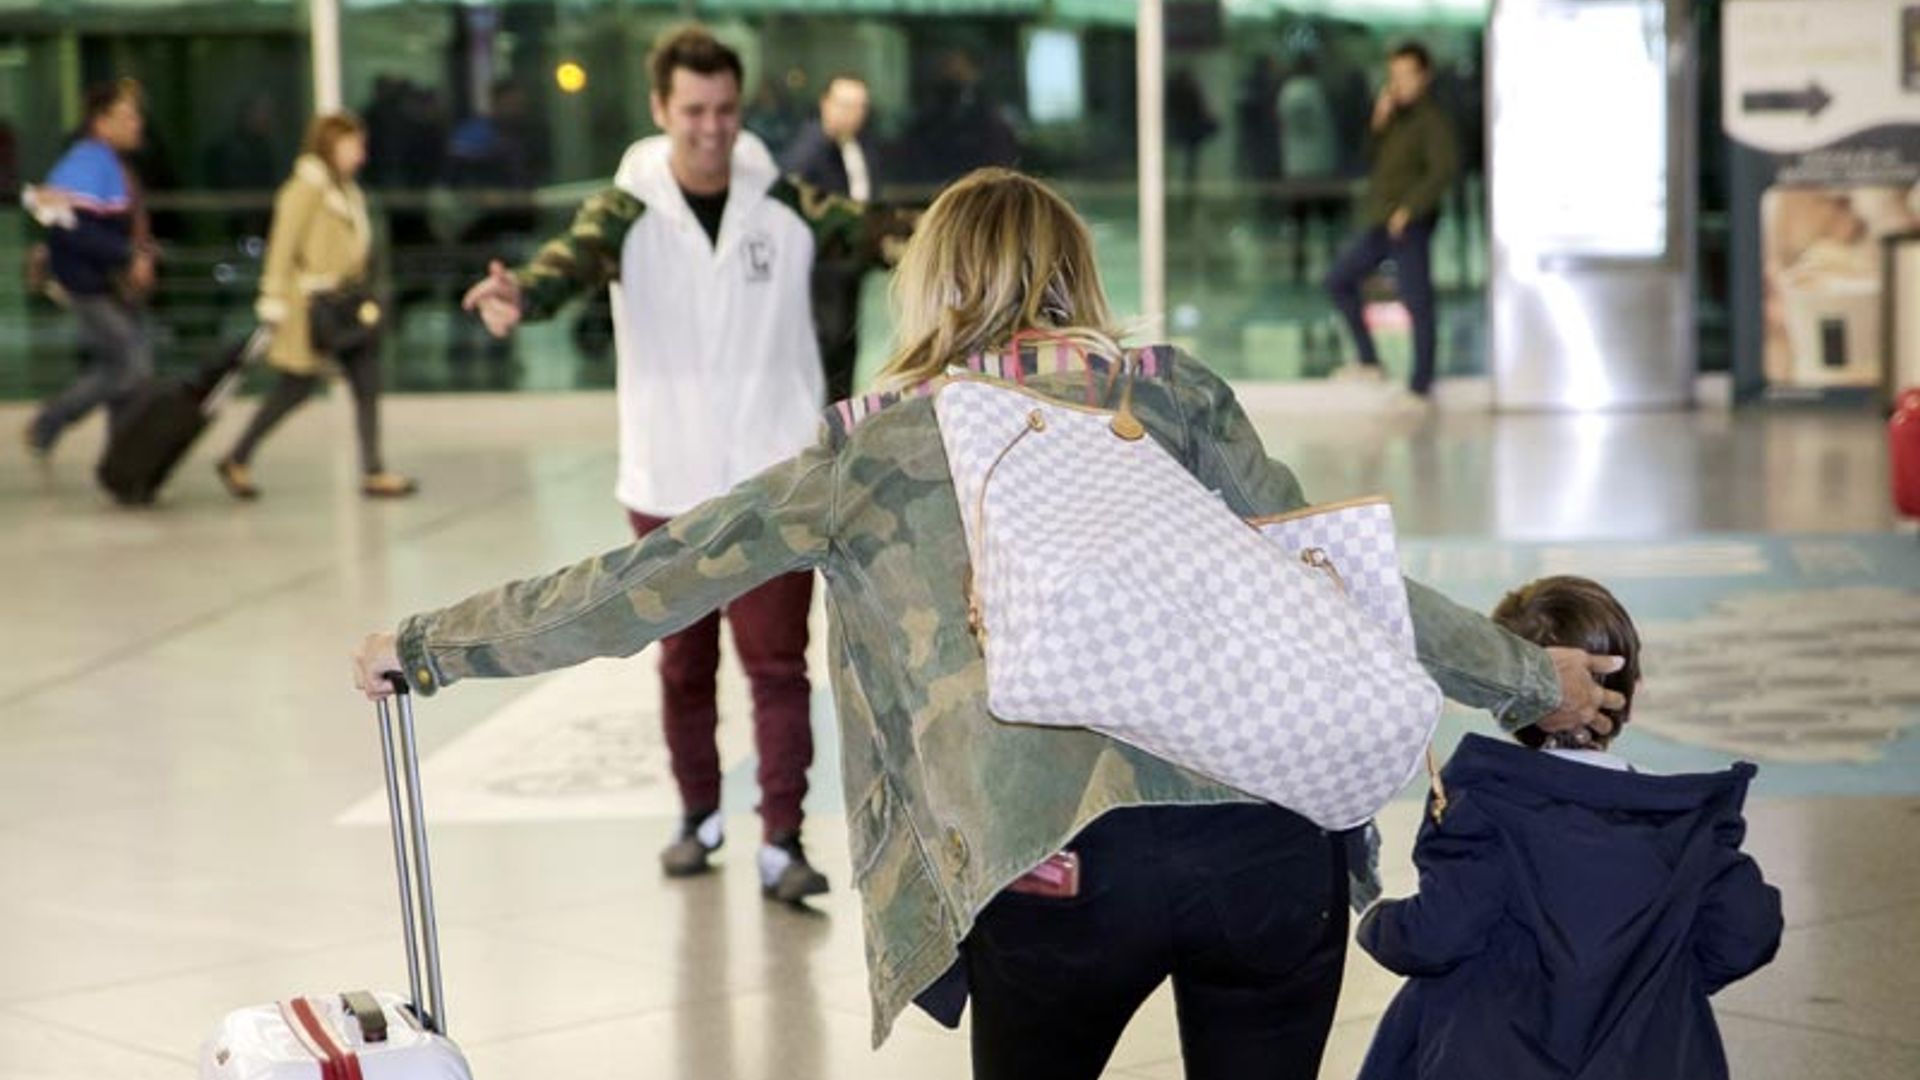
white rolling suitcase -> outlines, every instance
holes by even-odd
[[[384,769],[407,955],[410,996],[362,991],[296,997],[230,1012],[201,1050],[200,1075],[205,1080],[471,1080],[471,1072],[458,1046],[445,1035],[445,1014],[426,828],[423,819],[417,746],[410,698],[403,680],[393,675],[399,720],[397,740],[392,710],[384,700],[378,706]],[[408,809],[403,823],[400,776],[404,776]],[[422,955],[424,951],[427,998],[422,998]],[[419,918],[415,918],[416,886]]]

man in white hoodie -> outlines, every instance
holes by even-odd
[[[812,444],[825,387],[811,312],[809,282],[817,252],[880,259],[881,243],[904,230],[905,218],[827,195],[780,174],[763,142],[741,128],[742,63],[734,51],[697,26],[663,35],[650,56],[652,118],[665,134],[638,141],[626,152],[612,186],[586,200],[567,232],[544,245],[529,264],[511,271],[497,261],[463,301],[496,336],[505,336],[523,319],[546,318],[573,296],[601,287],[610,288],[615,326],[620,442],[618,496],[639,536]],[[791,903],[827,891],[828,881],[808,863],[799,839],[812,750],[806,660],[813,577],[805,572],[776,579],[724,609],[753,693],[763,832],[759,867],[766,896]],[[660,860],[669,876],[698,875],[723,841],[715,690],[721,611],[662,641],[663,722],[685,818]]]

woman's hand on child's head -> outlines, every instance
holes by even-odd
[[[1625,696],[1601,685],[1598,677],[1619,671],[1624,665],[1624,659],[1616,656],[1597,656],[1574,648],[1548,647],[1546,651],[1553,665],[1561,687],[1560,706],[1535,722],[1539,728],[1550,733],[1563,732],[1591,737],[1604,737],[1612,733],[1615,724],[1602,710],[1619,710],[1626,706]]]

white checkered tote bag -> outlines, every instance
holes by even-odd
[[[1267,537],[1308,564],[1319,566],[1339,580],[1351,600],[1390,634],[1409,656],[1415,652],[1414,628],[1397,549],[1396,532],[1391,506],[1384,498],[1374,497],[1305,508],[1297,511],[1253,520],[1252,524]]]
[[[1141,430],[1132,414],[1076,407],[995,382],[961,377],[940,388],[934,402],[970,545],[974,625],[985,646],[989,710],[1004,722],[1091,728],[1339,830],[1362,824],[1414,775],[1438,717],[1443,695],[1414,657],[1409,626],[1383,621],[1326,569],[1337,547],[1311,546],[1304,554],[1289,550],[1303,525],[1278,522],[1278,539],[1243,521]]]

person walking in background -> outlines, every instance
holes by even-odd
[[[1168,141],[1179,150],[1179,172],[1184,187],[1185,215],[1190,217],[1199,208],[1198,187],[1201,154],[1205,144],[1219,133],[1220,125],[1198,76],[1189,68],[1181,68],[1167,80],[1165,105]]]
[[[1372,169],[1362,209],[1364,230],[1339,255],[1327,281],[1328,291],[1352,334],[1358,353],[1358,365],[1348,369],[1346,375],[1379,380],[1381,371],[1377,349],[1365,320],[1362,287],[1368,276],[1390,259],[1394,264],[1399,295],[1413,322],[1414,367],[1404,404],[1424,407],[1429,401],[1436,366],[1437,310],[1431,270],[1431,246],[1439,209],[1458,172],[1459,151],[1452,123],[1427,93],[1431,79],[1431,54],[1417,42],[1395,48],[1389,60],[1387,81],[1377,98],[1371,122]]]
[[[26,445],[34,457],[46,459],[63,431],[100,405],[108,407],[110,433],[124,421],[131,397],[152,372],[152,350],[145,301],[155,282],[157,249],[147,225],[138,182],[124,158],[140,147],[144,133],[141,88],[131,79],[91,87],[84,96],[84,131],[56,163],[43,186],[27,189],[22,199],[38,221],[47,226],[51,274],[76,318],[84,365],[81,376],[43,406],[26,431]]]
[[[291,176],[277,192],[256,313],[273,331],[267,359],[281,373],[233,449],[215,465],[220,480],[234,498],[249,500],[259,497],[249,464],[260,442],[316,390],[329,363],[339,368],[352,388],[365,496],[402,498],[417,490],[412,479],[386,470],[381,452],[378,409],[381,376],[378,344],[379,308],[366,288],[372,238],[364,198],[355,178],[367,159],[365,128],[351,113],[331,113],[314,118]]]
[[[866,128],[870,113],[869,86],[857,75],[841,74],[830,77],[820,98],[818,118],[808,123],[781,156],[782,168],[816,188],[863,204],[878,201],[881,182],[879,160]],[[822,358],[829,402],[851,398],[859,351],[858,328],[862,283],[872,263],[848,253],[816,259],[811,282],[814,323]]]
[[[1339,139],[1332,107],[1316,55],[1302,55],[1279,89],[1278,105],[1282,143],[1281,165],[1287,182],[1309,188],[1338,183]],[[1293,274],[1295,283],[1306,282],[1313,230],[1317,228],[1326,235],[1322,243],[1331,248],[1338,240],[1334,233],[1346,200],[1343,195],[1317,190],[1291,192],[1291,214],[1295,228]]]
[[[544,245],[529,264],[512,271],[497,261],[463,301],[497,336],[509,333],[524,319],[546,319],[576,295],[612,287],[621,463],[616,493],[637,537],[652,536],[680,514],[808,446],[816,432],[825,383],[810,310],[809,285],[816,257],[876,258],[891,215],[826,193],[781,174],[762,141],[741,129],[743,65],[737,52],[694,25],[664,35],[650,55],[652,117],[663,133],[630,146],[610,187],[585,201],[568,232]],[[758,866],[766,896],[791,903],[828,890],[828,880],[809,863],[801,843],[802,809],[813,752],[806,653],[814,575],[795,567],[729,599],[724,611],[752,689],[763,830]],[[721,612],[709,612],[663,638],[660,659],[665,737],[685,816],[659,859],[668,877],[702,874],[724,840],[716,694]]]
[[[941,187],[975,168],[992,165],[1013,166],[1022,153],[1019,136],[972,52],[965,48],[952,48],[939,53],[934,61],[934,76],[903,140],[902,162],[913,170],[913,180]]]
[[[1284,172],[1282,133],[1278,94],[1281,87],[1281,74],[1278,60],[1269,54],[1256,57],[1243,79],[1235,105],[1237,158],[1242,173],[1253,193],[1258,218],[1263,227],[1276,224],[1281,216],[1282,203],[1276,187]]]
[[[282,131],[273,94],[258,90],[247,97],[230,129],[206,149],[203,168],[209,189],[243,194],[245,203],[227,215],[227,228],[234,236],[244,238],[264,237],[271,225],[271,211],[266,205],[254,205],[250,200],[272,191],[285,158],[278,141]]]

